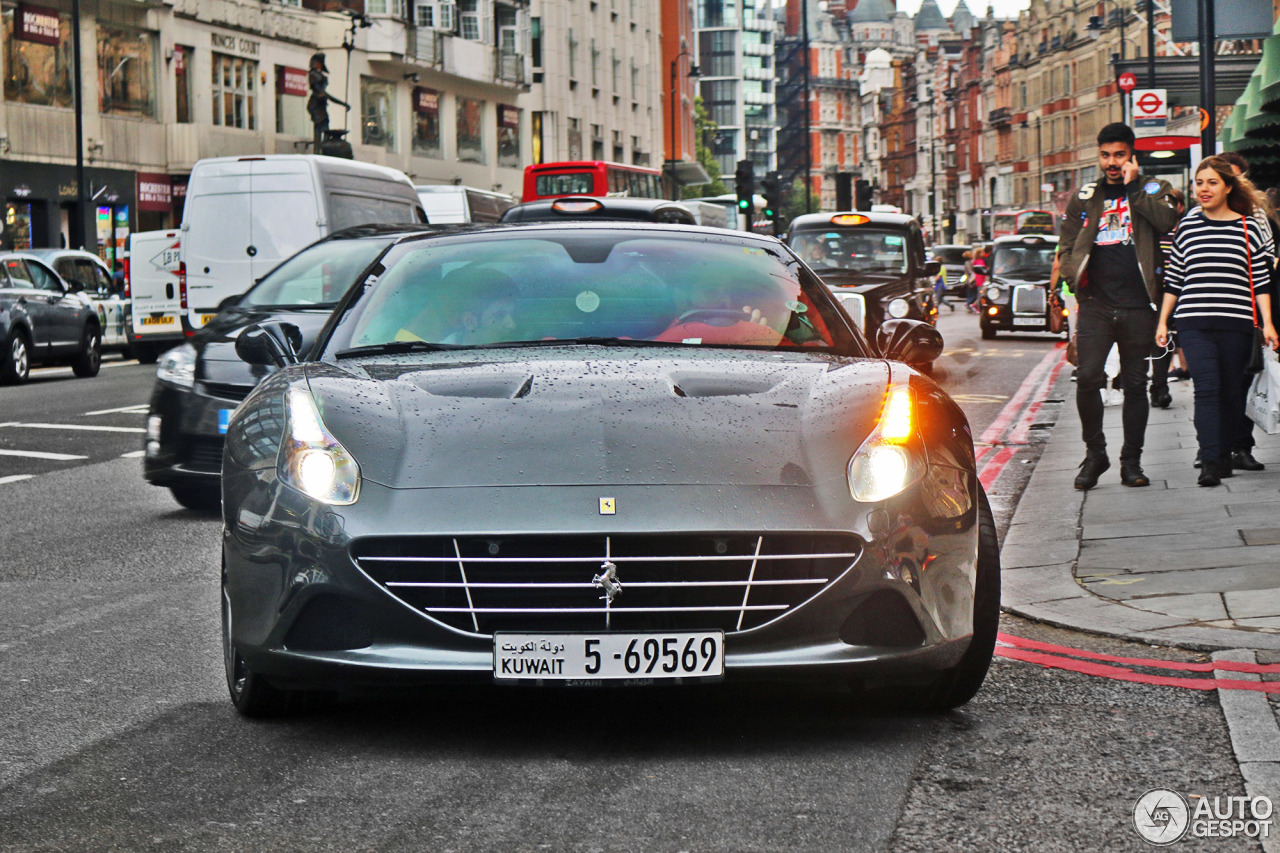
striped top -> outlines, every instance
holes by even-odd
[[[1173,315],[1179,329],[1248,329],[1254,325],[1253,303],[1246,261],[1245,232],[1240,219],[1211,220],[1197,209],[1183,218],[1174,233],[1172,250],[1165,270],[1164,291],[1179,297]],[[1244,217],[1249,239],[1249,253],[1252,263],[1254,290],[1266,294],[1270,279],[1269,269],[1274,265],[1275,245],[1269,233],[1265,232],[1254,217]]]

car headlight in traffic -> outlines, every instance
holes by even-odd
[[[195,348],[189,343],[185,343],[177,347],[169,350],[158,361],[156,373],[157,379],[175,385],[186,388],[192,388],[194,384],[194,378],[197,354]]]
[[[986,293],[987,298],[992,301],[996,301],[1000,299],[1002,295],[1002,291],[999,287],[994,286],[987,288]]]
[[[888,303],[887,308],[887,312],[890,317],[897,319],[905,318],[909,314],[910,308],[910,304],[905,298],[895,298]]]
[[[332,505],[351,505],[359,498],[360,472],[358,463],[325,427],[313,397],[306,389],[294,387],[288,391],[287,404],[289,427],[285,442],[281,449],[278,467],[281,478],[287,484],[320,502]]]
[[[888,390],[877,425],[850,460],[848,467],[849,490],[854,499],[861,502],[878,502],[899,494],[918,477],[921,466],[914,430],[914,404],[910,389],[904,385],[892,387]]]

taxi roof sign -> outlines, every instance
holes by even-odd
[[[862,214],[852,213],[838,214],[831,217],[831,223],[835,225],[860,225],[870,222],[870,217]]]
[[[558,212],[569,213],[588,213],[603,209],[603,204],[597,200],[591,199],[562,199],[553,203],[552,209]]]

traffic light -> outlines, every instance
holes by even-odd
[[[780,173],[776,171],[770,171],[762,178],[762,190],[765,200],[765,216],[774,221],[780,214],[782,206],[782,195],[783,185]]]
[[[752,209],[755,186],[754,163],[750,160],[745,159],[738,161],[735,174],[738,209],[749,217]]]
[[[870,182],[864,179],[860,179],[856,181],[855,190],[855,204],[854,209],[863,211],[870,210],[872,202],[872,190]]]

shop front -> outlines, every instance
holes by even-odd
[[[10,161],[0,175],[0,244],[6,249],[51,248],[73,248],[72,237],[78,209],[76,171],[73,166]],[[111,265],[135,221],[135,173],[131,171],[89,167],[84,170],[87,184],[88,207],[82,218],[86,249],[97,253]]]

